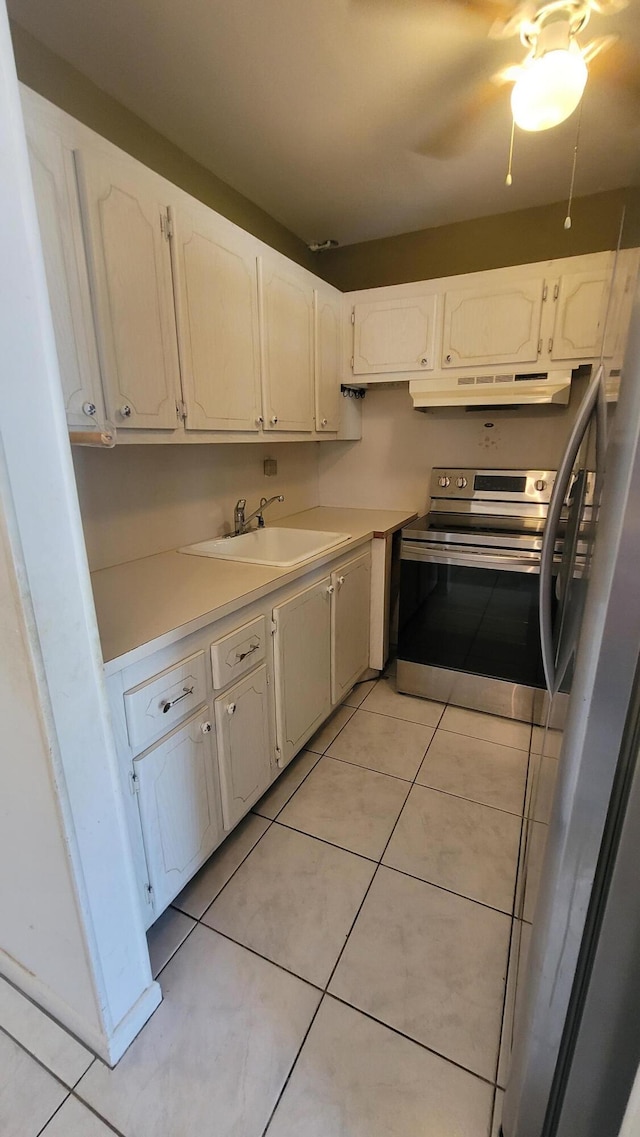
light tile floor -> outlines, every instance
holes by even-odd
[[[21,1011],[10,988],[0,990],[0,1131],[4,1137],[209,1137],[445,1137],[496,1137],[502,1103],[498,1063],[522,815],[532,776],[552,783],[555,762],[539,762],[540,737],[527,725],[398,694],[392,673],[379,681],[360,684],[148,933],[152,966],[163,987],[163,1002],[114,1070],[109,1069],[43,1016],[38,1053],[25,1050],[37,1010]]]

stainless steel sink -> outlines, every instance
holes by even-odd
[[[285,568],[297,565],[349,540],[351,534],[311,530],[274,527],[265,527],[241,535],[210,540],[181,548],[179,552],[194,555]]]

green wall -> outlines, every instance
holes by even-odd
[[[573,200],[573,226],[568,232],[562,227],[566,212],[566,202],[501,214],[347,246],[322,254],[322,275],[344,291],[447,276],[616,248],[623,204],[626,208],[623,244],[627,247],[640,246],[640,190],[635,188],[601,193]]]
[[[346,246],[327,253],[311,255],[301,239],[177,147],[13,22],[12,33],[19,79],[34,90],[200,200],[273,247],[345,291],[447,276],[615,248],[623,203],[627,206],[624,246],[640,246],[640,189],[615,190],[574,200],[572,230],[563,229],[566,201]]]
[[[626,208],[623,245],[628,248],[640,245],[640,189],[629,189],[598,193],[574,200],[572,230],[565,230],[566,200],[546,206],[446,225],[348,246],[322,254],[323,276],[345,292],[361,288],[376,288],[383,284],[401,284],[407,281],[431,280],[435,277],[477,272],[485,268],[503,268],[508,265],[517,265],[615,248],[624,204]]]
[[[317,262],[302,240],[260,208],[197,162],[110,96],[99,88],[72,66],[47,48],[12,20],[11,30],[18,77],[26,85],[137,159],[261,240],[312,271],[317,271]]]

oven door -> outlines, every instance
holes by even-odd
[[[481,676],[528,688],[543,688],[544,676],[538,627],[539,613],[539,553],[515,551],[460,548],[404,539],[401,548],[401,574],[398,649],[398,660],[412,664]]]

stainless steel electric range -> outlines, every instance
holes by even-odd
[[[435,469],[432,475],[430,512],[402,531],[397,683],[400,691],[527,721],[543,716],[544,676],[539,633],[539,580],[542,539],[556,471],[526,470]],[[564,529],[562,522],[557,535],[554,572],[560,571]],[[554,607],[561,582],[560,576],[553,590]],[[588,474],[584,494],[592,493]],[[579,557],[581,540],[578,533],[576,551]]]

